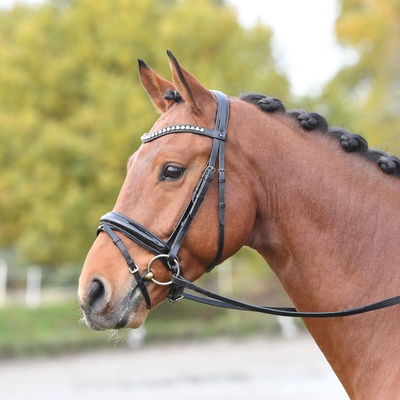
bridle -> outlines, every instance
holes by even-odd
[[[170,285],[171,289],[168,298],[172,301],[176,301],[182,297],[183,288],[171,282],[160,282],[151,277],[151,265],[156,259],[160,259],[168,270],[174,275],[178,276],[182,275],[178,254],[183,241],[213,179],[216,169],[216,162],[218,157],[218,216],[219,220],[218,237],[218,250],[207,271],[211,271],[219,262],[224,247],[225,203],[225,171],[224,164],[225,144],[227,136],[227,128],[229,117],[229,101],[226,95],[218,91],[212,91],[217,101],[217,110],[214,130],[199,126],[183,124],[177,124],[165,127],[154,132],[146,133],[141,136],[142,143],[147,143],[165,135],[186,132],[209,137],[213,139],[210,155],[207,163],[194,190],[193,194],[169,239],[165,242],[156,235],[135,221],[119,213],[112,211],[101,217],[98,232],[104,231],[109,235],[124,257],[130,271],[134,276],[146,302],[148,308],[151,309],[151,302],[144,279],[140,274],[137,266],[119,237],[112,231],[117,230],[155,255],[148,264],[148,273],[145,277],[160,285]]]
[[[216,162],[218,157],[218,217],[219,221],[218,248],[217,252],[207,271],[211,271],[218,263],[221,257],[224,245],[225,207],[225,172],[224,163],[225,145],[227,138],[227,129],[229,118],[229,101],[226,95],[218,91],[212,91],[217,101],[217,110],[214,130],[195,125],[179,124],[168,126],[153,132],[143,134],[141,139],[144,144],[166,135],[177,133],[191,133],[212,138],[213,142],[209,158],[191,197],[181,217],[174,230],[166,242],[137,222],[117,212],[111,211],[101,217],[97,235],[102,231],[108,234],[123,256],[131,273],[133,274],[146,302],[147,308],[151,309],[151,302],[147,287],[148,282],[152,281],[157,284],[170,286],[169,300],[175,302],[183,298],[218,307],[290,317],[321,318],[340,317],[354,315],[393,306],[400,303],[400,295],[367,305],[343,310],[328,312],[299,312],[294,308],[258,306],[231,299],[209,291],[195,285],[184,277],[178,254],[184,239],[213,179],[216,170]],[[143,276],[139,274],[139,269],[120,238],[114,231],[118,231],[155,255],[149,262],[147,272]],[[151,267],[153,263],[158,258],[172,274],[171,280],[167,282],[160,282],[155,279]],[[185,292],[186,289],[199,293],[202,297]]]

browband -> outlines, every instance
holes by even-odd
[[[189,133],[198,134],[203,136],[207,136],[212,138],[221,140],[226,141],[226,132],[219,131],[213,130],[203,127],[191,125],[183,125],[177,124],[179,125],[171,125],[153,132],[145,133],[141,136],[142,143],[146,143],[165,135],[173,133]]]

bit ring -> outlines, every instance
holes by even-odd
[[[167,282],[161,282],[155,279],[154,274],[151,270],[151,264],[156,260],[162,258],[169,258],[169,254],[162,254],[155,256],[149,261],[147,269],[147,274],[144,276],[148,275],[149,277],[152,275],[153,277],[150,278],[150,280],[155,283],[162,286],[167,286],[172,284],[172,280],[171,280]],[[175,270],[175,272],[178,276],[180,273],[180,265],[177,259],[174,260],[175,265],[171,266],[169,262],[167,261],[168,265],[170,266],[172,270]]]

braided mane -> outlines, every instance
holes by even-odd
[[[257,106],[264,112],[279,112],[284,113],[298,121],[300,125],[304,130],[311,131],[317,131],[323,134],[331,137],[339,142],[340,146],[344,151],[355,153],[362,156],[373,164],[377,165],[384,173],[400,178],[400,159],[395,156],[392,156],[381,150],[377,149],[369,149],[367,141],[361,136],[357,134],[353,134],[340,127],[329,127],[327,120],[319,114],[314,112],[309,112],[302,110],[293,110],[287,111],[282,101],[276,98],[254,93],[241,95],[240,99]]]

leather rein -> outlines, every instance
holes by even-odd
[[[117,212],[111,211],[101,217],[97,233],[105,231],[122,254],[130,271],[134,275],[139,289],[142,293],[148,309],[152,306],[147,287],[150,281],[160,285],[170,286],[169,300],[174,303],[184,298],[212,306],[244,311],[249,311],[287,317],[318,318],[345,317],[372,311],[400,304],[400,295],[371,304],[332,312],[299,312],[295,308],[260,306],[250,304],[239,301],[211,292],[192,283],[184,277],[178,254],[183,241],[213,179],[215,172],[218,171],[218,197],[219,221],[218,249],[213,261],[207,269],[208,273],[219,263],[224,245],[225,205],[225,178],[224,155],[229,117],[229,101],[226,95],[218,91],[211,91],[217,99],[217,110],[214,130],[198,126],[182,124],[168,126],[157,131],[143,134],[141,139],[144,144],[167,134],[180,133],[192,133],[212,138],[213,142],[208,162],[205,167],[184,212],[174,230],[166,242],[137,222]],[[118,231],[155,255],[148,264],[147,272],[142,276],[139,269],[118,235],[113,231]],[[171,273],[171,280],[167,282],[160,282],[155,279],[151,267],[152,263],[158,258]],[[200,294],[200,296],[185,292],[185,289]],[[215,166],[218,157],[218,170]]]

